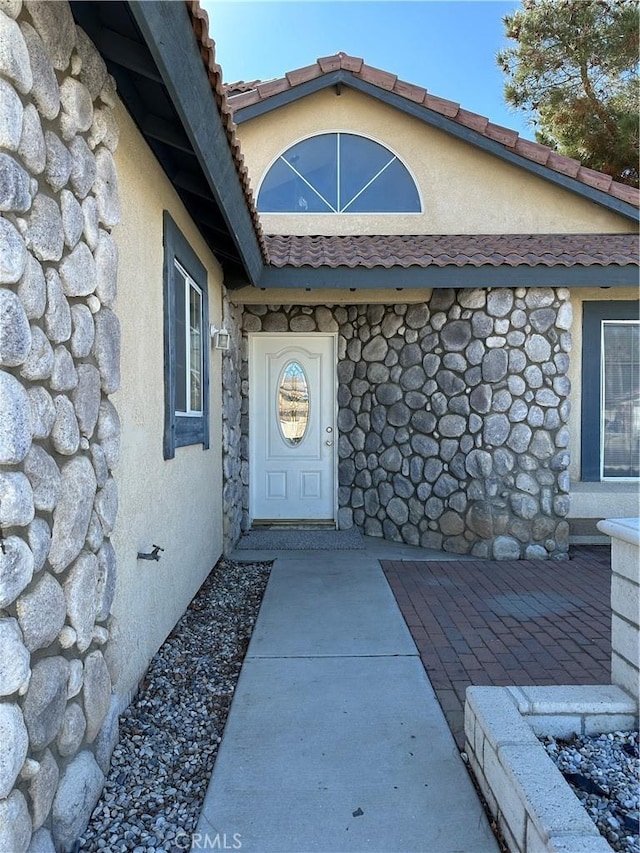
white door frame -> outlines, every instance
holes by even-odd
[[[281,338],[285,340],[308,340],[314,337],[329,339],[332,344],[332,355],[333,375],[331,381],[331,386],[333,390],[331,402],[331,412],[327,413],[331,420],[333,443],[333,520],[337,527],[338,515],[338,464],[339,456],[338,452],[337,401],[338,382],[337,373],[337,350],[338,332],[249,332],[248,337],[249,388],[248,402],[249,432],[249,522],[253,524],[254,516],[256,479],[252,459],[254,455],[254,434],[252,428],[254,417],[253,410],[254,406],[252,390],[254,370],[255,348],[255,341],[261,338]]]

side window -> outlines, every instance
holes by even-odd
[[[629,301],[614,302],[584,302],[583,307],[582,415],[582,481],[615,481],[640,478],[640,323],[638,317],[638,303]]]
[[[163,218],[164,236],[164,337],[165,367],[165,408],[164,459],[174,458],[176,447],[201,443],[205,449],[209,447],[209,360],[206,346],[208,326],[207,277],[206,270],[167,211]]]

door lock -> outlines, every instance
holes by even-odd
[[[332,446],[333,445],[333,441],[331,440],[326,440],[325,444],[328,446]]]
[[[326,427],[326,433],[331,433],[333,430],[334,429],[330,426]]]

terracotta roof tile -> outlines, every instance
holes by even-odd
[[[453,118],[456,116],[460,109],[460,107],[458,103],[445,99],[440,98],[429,93],[426,93],[423,106],[445,116]]]
[[[489,122],[487,118],[475,113],[460,108],[455,116],[455,121],[484,135],[487,126]]]
[[[595,170],[584,167],[581,167],[579,173],[579,177],[581,181],[588,185],[607,192],[613,182],[611,176],[602,173]]]
[[[292,71],[286,73],[286,78],[291,86],[293,87],[321,76],[323,73],[318,63],[317,63]]]
[[[638,265],[639,237],[634,234],[610,235],[566,234],[502,235],[374,236],[308,236],[272,235],[265,238],[268,251],[269,263],[277,267],[292,266],[368,268],[381,267],[478,266],[581,266]]]
[[[290,88],[287,81],[285,77],[282,79],[276,79],[258,84],[257,90],[260,100],[262,100],[271,96],[277,94]]]
[[[417,103],[423,103],[424,99],[427,94],[427,90],[424,88],[401,80],[397,80],[394,89],[395,93],[401,96]]]
[[[323,74],[335,71],[341,68],[341,61],[342,57],[341,54],[336,54],[331,56],[317,59],[317,62]]]
[[[248,172],[244,162],[236,132],[236,127],[233,117],[233,111],[227,98],[222,78],[222,70],[219,64],[215,62],[215,44],[209,35],[209,24],[207,12],[202,9],[198,0],[185,0],[192,26],[221,118],[235,166],[243,191],[263,258],[267,259],[267,250],[261,226],[253,198]],[[260,93],[255,88],[236,96],[245,99],[252,103],[261,99]]]
[[[340,67],[344,70],[355,72],[360,72],[364,62],[362,58],[352,57],[342,52],[339,53],[340,59]]]
[[[547,147],[531,141],[520,138],[518,138],[515,147],[515,152],[526,158],[542,165],[546,165],[549,160],[551,149]]]
[[[518,133],[515,131],[499,125],[489,122],[484,129],[484,135],[493,140],[509,148],[515,147],[518,137]]]
[[[576,178],[581,168],[580,162],[572,158],[561,155],[554,151],[551,151],[547,162],[547,166],[560,173],[571,177]]]
[[[374,85],[389,91],[393,90],[395,84],[397,80],[397,76],[385,71],[363,63],[361,69],[356,75],[361,79]]]
[[[613,181],[609,177],[585,168],[571,158],[565,157],[545,146],[520,138],[515,131],[493,124],[483,117],[461,109],[458,103],[431,95],[423,88],[406,82],[387,72],[367,65],[362,59],[340,52],[333,56],[320,58],[314,64],[288,72],[281,80],[282,88],[261,89],[261,85],[256,81],[253,100],[247,98],[246,84],[231,84],[227,90],[230,103],[235,110],[272,96],[277,91],[284,91],[340,68],[353,73],[359,78],[373,85],[417,103],[421,103],[425,108],[451,119],[500,144],[526,158],[559,173],[572,177],[587,185],[601,190],[618,199],[637,206],[640,202],[640,193],[638,189]],[[193,3],[197,0],[186,0]],[[260,91],[268,93],[260,95]]]

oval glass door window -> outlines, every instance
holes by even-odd
[[[309,420],[309,388],[306,376],[302,367],[297,361],[291,361],[283,369],[278,383],[277,400],[278,418],[283,439],[290,446],[296,446],[302,441],[306,433]]]

